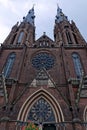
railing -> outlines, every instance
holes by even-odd
[[[48,127],[50,129],[53,125],[54,127],[54,129],[52,130],[87,130],[87,122],[77,121],[67,121],[63,122],[41,122],[43,123],[36,122],[32,122],[35,124],[41,127],[39,128],[42,130],[43,130],[45,126],[45,130],[47,125],[47,129]],[[25,126],[29,124],[29,121],[25,122],[20,120],[11,120],[7,117],[8,118],[3,118],[0,120],[0,124],[3,123],[8,123],[9,124],[10,122],[10,127],[12,122],[12,127],[14,123],[14,127],[13,130],[15,129],[16,130],[22,130],[23,126]],[[5,130],[5,128],[3,129]]]
[[[43,130],[45,126],[46,129],[46,125],[49,130],[50,130],[51,127],[54,126],[54,129],[52,130],[87,130],[87,122],[77,122],[67,121],[65,122],[45,122],[41,123],[41,124],[36,122],[35,124],[38,124],[39,127],[39,124],[41,129],[42,127],[42,130]],[[17,127],[16,125],[17,128],[21,128],[25,125],[27,125],[27,123],[24,123],[20,122],[22,123],[17,123]]]

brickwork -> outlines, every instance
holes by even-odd
[[[83,98],[81,98],[77,109],[75,105],[76,96],[78,88],[78,84],[73,85],[69,80],[71,78],[77,79],[76,75],[75,68],[72,57],[72,53],[76,52],[77,53],[79,54],[83,68],[84,74],[86,77],[87,73],[87,45],[80,33],[74,22],[70,23],[68,22],[70,21],[63,21],[59,23],[55,23],[54,32],[54,41],[44,34],[37,40],[35,40],[35,27],[33,26],[29,23],[23,23],[23,21],[20,25],[16,24],[12,29],[9,35],[4,42],[1,47],[0,51],[0,72],[1,74],[6,63],[8,55],[12,52],[16,52],[16,58],[11,71],[10,76],[7,80],[9,79],[13,79],[15,81],[10,84],[8,83],[6,84],[8,97],[8,102],[6,105],[4,102],[4,97],[0,97],[0,120],[4,118],[9,117],[12,120],[16,120],[27,121],[27,117],[26,117],[33,103],[36,100],[42,97],[47,100],[51,106],[55,114],[55,116],[56,122],[71,121],[75,119],[79,118],[79,120],[84,121],[83,117],[85,108],[87,105],[87,95]],[[36,80],[36,76],[38,75],[39,70],[35,69],[32,64],[32,59],[33,57],[41,52],[45,52],[45,53],[53,55],[55,57],[55,61],[54,65],[51,69],[47,70],[47,73],[50,80],[51,77],[51,82],[53,82],[54,86],[55,87],[48,87],[48,83],[47,85],[37,86],[35,83],[35,87],[32,87],[31,84],[34,79]],[[0,130],[18,130],[16,123],[17,122],[10,122],[6,121],[8,122],[1,122],[0,125]],[[82,126],[77,123],[76,125],[67,125],[67,130],[79,130],[77,129],[83,130]],[[21,31],[24,31],[24,36],[22,40],[21,41],[20,45],[18,45],[17,40],[19,35]],[[72,43],[69,44],[66,35],[66,31],[70,32]],[[78,43],[76,43],[76,40],[72,33],[75,33]],[[48,42],[47,46],[43,46],[45,45],[43,44],[47,42]],[[40,46],[40,42],[42,42],[42,46]],[[15,35],[14,39],[13,35]]]

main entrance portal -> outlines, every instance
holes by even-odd
[[[59,129],[59,122],[63,122],[64,120],[62,111],[60,106],[55,98],[49,93],[45,90],[41,88],[40,90],[36,92],[31,96],[27,99],[23,105],[22,109],[20,111],[19,115],[18,120],[21,120],[27,122],[27,123],[32,122],[36,125],[39,126],[40,129],[43,130],[54,130]],[[18,127],[17,130],[19,130]]]

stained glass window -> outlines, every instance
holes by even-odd
[[[82,74],[82,70],[83,70],[82,66],[79,55],[77,53],[73,53],[72,56],[74,64],[75,70],[77,77],[77,78],[81,78]]]
[[[8,57],[5,65],[4,68],[3,73],[4,71],[4,76],[8,78],[11,72],[13,65],[16,55],[14,52],[12,53],[10,53]]]
[[[18,44],[20,44],[22,40],[24,34],[23,30],[19,35],[18,40]]]
[[[47,70],[51,69],[53,67],[55,59],[53,55],[43,52],[44,53],[40,53],[36,55],[32,58],[32,64],[35,68],[39,70],[39,69],[44,68]]]
[[[28,120],[36,121],[41,123],[44,122],[49,121],[47,122],[54,121],[55,121],[55,117],[52,109],[50,105],[45,99],[41,98],[32,106],[28,115]]]

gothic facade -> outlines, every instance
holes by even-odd
[[[35,17],[34,12],[34,7],[29,11],[27,15],[20,24],[18,23],[12,27],[11,31],[3,43],[0,48],[0,130],[23,130],[23,127],[28,123],[26,122],[31,121],[38,125],[41,125],[41,130],[86,130],[87,112],[87,44],[76,25],[74,21],[70,22],[59,7],[57,9],[57,13],[55,21],[54,32],[54,40],[48,37],[44,31],[43,35],[39,39],[35,40],[35,25],[34,21]]]

